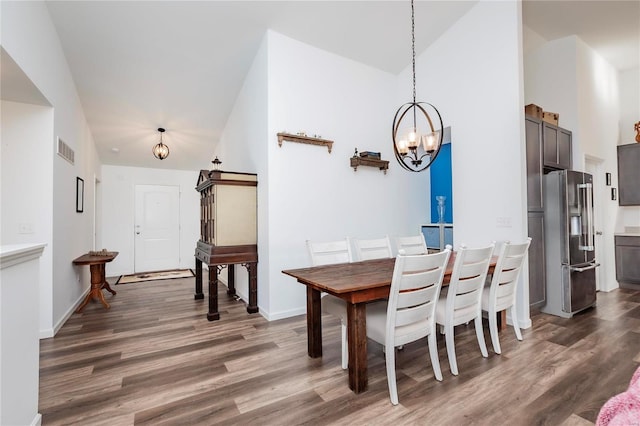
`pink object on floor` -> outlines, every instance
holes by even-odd
[[[633,375],[627,390],[609,399],[603,406],[600,411],[596,422],[596,426],[640,426],[640,366]]]

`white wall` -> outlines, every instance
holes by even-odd
[[[582,151],[579,158],[574,155],[574,169],[585,170],[585,157],[601,159],[601,169],[612,174],[612,185],[617,186],[617,153],[615,147],[619,138],[617,130],[620,113],[619,107],[618,76],[616,70],[580,39],[576,38],[577,65],[576,70],[578,125],[578,142],[572,145]],[[599,224],[602,228],[601,267],[600,276],[604,278],[604,283],[599,283],[601,290],[608,291],[618,287],[615,278],[615,263],[614,234],[616,223],[611,220],[602,220]],[[617,201],[612,200],[602,174],[594,177],[594,192],[599,191],[601,212],[604,218],[614,217],[618,209]]]
[[[1,425],[39,425],[42,417],[38,412],[39,364],[39,342],[38,305],[33,302],[38,299],[39,275],[40,271],[38,259],[41,255],[44,244],[23,243],[12,245],[0,245],[0,421]]]
[[[454,242],[456,247],[462,243],[472,247],[502,240],[522,241],[527,237],[523,106],[521,34],[521,12],[519,2],[479,2],[417,59],[417,98],[438,106],[446,127],[451,125],[453,190],[454,214]],[[528,275],[523,272],[518,295],[519,324],[524,327],[530,325],[528,303]],[[403,73],[400,87],[409,96],[411,74],[409,69]]]
[[[293,279],[282,274],[282,269],[309,266],[309,261],[305,240],[333,240],[348,236],[366,238],[377,236],[419,234],[421,223],[428,221],[428,173],[417,174],[404,171],[395,161],[389,129],[397,106],[395,100],[395,76],[310,46],[271,31],[268,35],[269,118],[268,131],[262,143],[267,144],[269,155],[268,183],[269,205],[269,255],[268,274],[258,278],[269,282],[270,318],[277,318],[305,312],[305,288]],[[386,175],[378,169],[361,167],[355,173],[348,163],[355,149],[381,152],[382,158],[390,161],[390,167]],[[276,134],[283,131],[293,133],[304,131],[309,135],[317,134],[334,141],[331,154],[325,147],[286,142],[278,146]]]
[[[559,125],[573,132],[573,168],[577,170],[585,170],[585,156],[600,161],[601,169],[612,174],[612,186],[617,186],[617,160],[615,147],[618,140],[618,122],[620,114],[617,73],[612,67],[575,35],[549,42],[530,52],[525,58],[525,104],[534,103],[547,110],[559,113]],[[604,283],[600,283],[601,289],[607,291],[617,287],[615,276],[615,263],[613,237],[616,225],[614,220],[602,220],[603,246],[601,263],[603,271]],[[618,213],[618,204],[604,195],[601,199],[602,218],[615,218]],[[600,179],[599,188],[594,189],[605,195],[604,179]]]
[[[635,138],[634,124],[640,120],[640,68],[635,68],[619,72],[618,78],[619,82],[620,116],[620,144],[636,143]]]
[[[1,122],[0,137],[2,146],[0,152],[1,193],[0,214],[1,219],[0,240],[1,245],[52,241],[52,211],[53,207],[52,172],[52,163],[53,151],[42,147],[48,146],[53,129],[54,118],[53,109],[48,107],[3,101],[0,106],[1,110]],[[52,249],[46,247],[39,263],[40,273],[38,274],[41,284],[38,292],[39,306],[39,329],[44,330],[51,327],[52,309]]]
[[[199,194],[195,189],[197,182],[199,171],[189,171],[128,167],[104,165],[102,169],[101,181],[102,199],[102,248],[119,252],[118,256],[111,262],[105,265],[107,277],[134,273],[134,233],[135,201],[135,186],[140,184],[151,185],[171,185],[180,187],[180,268],[194,268],[195,262],[194,256],[196,244],[199,238],[200,202]]]
[[[265,35],[236,100],[215,153],[223,163],[221,169],[229,171],[254,173],[258,174],[258,307],[265,317],[272,310],[269,303],[268,280],[262,277],[268,277],[269,253],[269,238],[268,225],[269,209],[267,129],[268,112],[267,107],[267,36]],[[248,277],[246,268],[238,265],[236,269],[235,280],[237,294],[246,302],[248,301]],[[226,280],[226,268],[221,275],[221,280]]]
[[[87,125],[63,51],[44,2],[2,2],[1,37],[3,47],[21,69],[53,107],[53,130],[38,148],[48,152],[51,159],[48,174],[42,183],[42,191],[49,191],[52,206],[50,211],[52,218],[51,241],[45,241],[52,254],[52,272],[41,277],[41,292],[43,296],[41,310],[41,336],[52,336],[72,312],[75,304],[89,288],[89,271],[78,272],[72,265],[72,260],[92,248],[92,223],[93,213],[92,204],[86,201],[92,199],[92,185],[85,185],[85,210],[83,214],[75,213],[75,186],[76,176],[84,177],[86,183],[99,173],[99,162],[93,141]],[[76,153],[75,165],[71,165],[53,153],[55,149],[55,141],[59,135]],[[32,167],[24,167],[26,174]]]
[[[619,136],[618,144],[625,144],[636,143],[635,138],[634,124],[640,120],[640,68],[636,68],[620,72],[618,76],[619,82],[620,115]],[[616,232],[624,232],[625,227],[640,227],[640,206],[621,206],[619,209],[619,215],[616,227]]]
[[[258,271],[259,303],[261,313],[271,320],[305,312],[305,288],[280,272],[284,269],[309,265],[305,243],[307,239],[327,240],[346,237],[369,237],[388,234],[418,234],[420,224],[428,219],[428,174],[408,174],[392,163],[387,175],[376,169],[361,168],[356,172],[348,165],[354,149],[380,151],[385,159],[394,161],[389,132],[395,108],[395,77],[391,75],[315,48],[270,31],[257,55],[224,133],[223,170],[258,172],[259,181],[258,230],[259,267]],[[284,142],[282,147],[278,146],[276,134],[282,131],[293,132],[306,131],[308,135],[316,134],[335,141],[331,154],[323,147]],[[244,273],[236,273],[240,282]],[[240,285],[239,292],[247,291]]]

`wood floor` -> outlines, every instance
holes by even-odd
[[[598,294],[598,307],[569,320],[542,314],[533,315],[533,327],[523,331],[524,341],[518,343],[511,327],[501,333],[502,356],[489,351],[489,358],[481,358],[472,324],[455,329],[460,376],[451,376],[443,338],[437,337],[444,380],[438,383],[433,377],[425,339],[406,346],[397,356],[399,406],[389,404],[384,360],[380,345],[369,343],[369,390],[357,396],[348,390],[347,373],[340,368],[340,328],[338,320],[328,316],[323,317],[324,358],[311,360],[307,355],[305,316],[269,322],[258,314],[247,315],[244,304],[229,297],[222,287],[220,294],[220,321],[206,321],[206,300],[193,300],[193,277],[115,286],[117,296],[105,295],[112,308],[106,311],[100,303],[90,303],[81,314],[74,314],[54,338],[41,341],[39,412],[43,415],[43,425],[228,425],[369,424],[492,425],[592,425],[602,404],[611,396],[624,390],[640,361],[640,293],[627,289]]]

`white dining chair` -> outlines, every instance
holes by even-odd
[[[428,252],[424,236],[421,232],[419,235],[403,237],[396,237],[396,247],[398,251],[403,250],[405,254],[409,255],[416,254],[424,254],[428,253]]]
[[[447,250],[435,254],[409,255],[399,254],[396,258],[388,302],[372,304],[367,307],[366,321],[367,337],[383,345],[385,353],[387,377],[390,398],[393,405],[399,404],[397,390],[395,364],[395,348],[410,343],[428,336],[428,344],[431,362],[436,380],[441,381],[442,377],[437,350],[435,319],[435,311],[448,261],[451,252]]]
[[[311,260],[312,266],[342,263],[349,263],[353,261],[350,238],[346,238],[342,240],[320,242],[307,240],[307,245]],[[348,369],[347,319],[346,302],[338,297],[329,294],[323,293],[321,299],[322,313],[328,313],[341,319],[341,363],[342,369]]]
[[[467,248],[463,246],[457,251],[450,281],[445,295],[441,295],[436,308],[436,321],[444,331],[448,358],[452,375],[458,375],[454,336],[454,327],[474,320],[476,335],[483,358],[488,356],[482,324],[481,297],[495,243],[479,248]]]
[[[391,245],[389,237],[385,236],[384,238],[370,239],[353,239],[355,250],[357,260],[367,260],[393,257]]]
[[[516,305],[516,293],[519,276],[532,238],[528,238],[525,242],[517,244],[505,243],[501,246],[495,268],[493,274],[490,286],[483,288],[481,305],[483,311],[487,312],[489,327],[492,343],[495,353],[500,354],[501,350],[498,334],[497,313],[509,308],[509,313],[512,319],[513,326],[517,340],[522,341],[522,336],[518,325]]]
[[[313,241],[307,240],[307,245],[311,260],[312,266],[342,263],[349,263],[353,261],[353,257],[349,238],[332,241]]]

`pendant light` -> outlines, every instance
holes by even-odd
[[[412,172],[420,172],[426,170],[433,162],[440,151],[443,139],[443,124],[439,111],[430,103],[416,101],[415,43],[415,24],[414,1],[411,0],[412,62],[413,90],[413,101],[403,104],[397,111],[394,117],[392,128],[392,137],[395,156],[400,165],[405,169]]]
[[[160,142],[157,144],[152,148],[152,152],[155,157],[160,160],[162,160],[168,157],[169,155],[169,147],[162,142],[162,136],[166,129],[162,128],[158,128],[158,132],[160,132]]]

